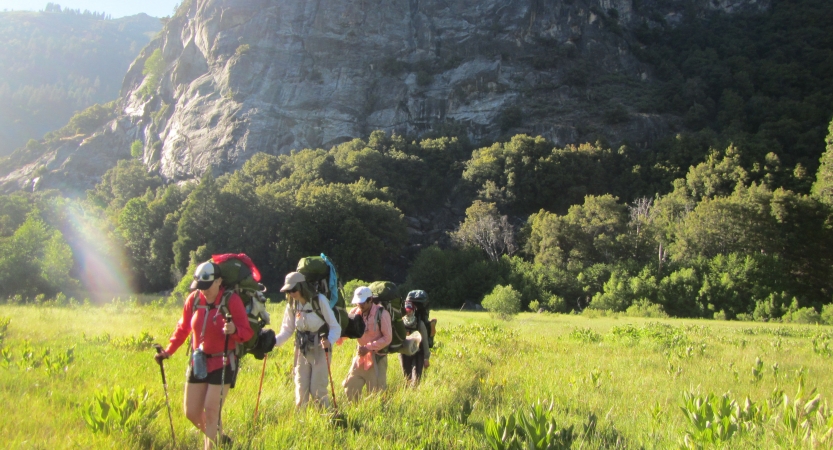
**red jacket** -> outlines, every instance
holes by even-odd
[[[184,305],[182,315],[171,337],[170,342],[165,351],[171,356],[184,342],[190,333],[192,337],[192,350],[198,348],[201,341],[203,345],[203,350],[207,355],[222,354],[226,335],[222,332],[226,321],[218,308],[214,307],[208,310],[204,308],[198,308],[194,313],[194,305],[195,297],[199,296],[199,305],[206,305],[206,300],[200,291],[196,290],[189,295]],[[234,334],[229,335],[228,350],[234,350],[236,344],[248,341],[254,333],[250,326],[247,313],[241,299],[237,293],[233,293],[228,300],[228,308],[236,329]],[[207,358],[207,370],[210,372],[222,368],[222,355]],[[214,303],[219,306],[224,290],[221,286]],[[206,312],[208,315],[207,322],[205,318]],[[205,329],[203,333],[203,323],[205,323]]]

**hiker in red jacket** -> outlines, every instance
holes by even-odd
[[[226,397],[229,389],[235,385],[237,370],[237,359],[233,352],[237,343],[244,343],[255,334],[249,325],[248,316],[242,301],[237,293],[232,293],[227,302],[227,308],[220,308],[224,289],[221,285],[222,279],[218,265],[208,260],[198,266],[191,287],[193,291],[186,300],[181,317],[166,349],[154,355],[158,363],[171,356],[183,343],[190,334],[192,355],[186,374],[185,398],[184,403],[186,417],[205,434],[204,449],[208,449],[216,442],[220,411],[221,385],[225,369],[225,384],[222,388],[222,396]],[[231,322],[226,322],[224,314],[231,314]],[[225,368],[223,355],[227,354]]]

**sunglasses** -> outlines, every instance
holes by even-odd
[[[195,280],[202,281],[213,281],[213,274],[204,274],[206,273],[202,274],[199,277],[195,275],[194,278]]]
[[[288,293],[294,293],[299,291],[299,288],[297,287],[295,287],[291,289],[286,291]]]

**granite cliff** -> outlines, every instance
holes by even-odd
[[[733,10],[766,6],[754,0],[715,0],[696,3],[642,1],[637,12],[631,0],[187,0],[132,65],[124,79],[117,118],[91,135],[65,140],[15,167],[0,181],[6,189],[52,187],[79,193],[91,187],[117,160],[130,157],[131,142],[142,141],[144,163],[170,181],[191,180],[209,171],[221,173],[237,169],[256,151],[276,154],[309,147],[327,147],[378,129],[411,135],[439,132],[466,133],[475,142],[487,142],[508,134],[525,133],[542,135],[558,145],[602,139],[614,145],[624,142],[639,148],[679,127],[678,118],[641,112],[634,106],[650,88],[653,68],[638,61],[627,30],[650,13],[671,22],[710,9]],[[158,49],[165,66],[158,79],[146,74],[145,63]]]

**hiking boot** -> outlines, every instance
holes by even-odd
[[[224,434],[222,434],[220,439],[220,443],[223,448],[229,448],[233,445],[233,441],[228,435]]]

